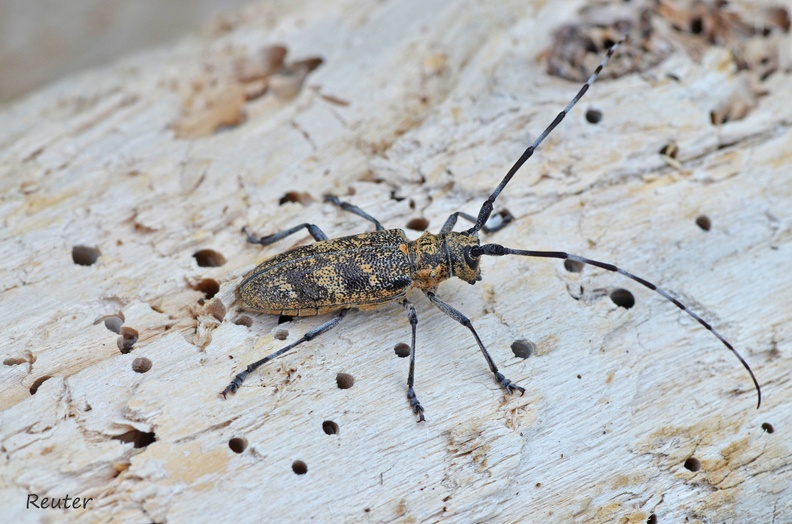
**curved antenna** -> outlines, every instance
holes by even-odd
[[[630,279],[659,294],[693,318],[719,340],[734,354],[749,373],[757,392],[758,399],[757,410],[760,406],[762,398],[760,386],[753,372],[748,364],[732,345],[716,330],[707,322],[681,302],[666,291],[652,283],[612,264],[598,261],[579,256],[558,251],[540,251],[512,249],[496,244],[488,244],[471,248],[471,255],[475,257],[482,255],[496,256],[513,255],[569,260],[598,267],[609,271],[618,273]]]
[[[471,236],[480,231],[491,215],[495,201],[501,192],[527,160],[531,157],[535,150],[563,119],[584,95],[597,78],[611,56],[623,42],[626,38],[613,44],[609,49],[599,65],[576,95],[524,152],[511,168],[493,192],[482,205],[474,226],[466,232]]]

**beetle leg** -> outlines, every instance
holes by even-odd
[[[424,291],[429,300],[447,315],[469,329],[473,335],[496,380],[504,390],[511,394],[515,390],[520,391],[521,395],[525,393],[525,389],[515,384],[504,376],[498,369],[479,337],[476,331],[473,327],[469,319],[456,309],[437,298],[433,292],[429,291]]]
[[[262,237],[258,239],[248,232],[247,227],[243,225],[242,232],[247,235],[247,242],[255,244],[259,244],[263,246],[269,245],[299,231],[304,228],[307,228],[312,237],[317,241],[323,241],[328,240],[327,235],[323,232],[314,224],[303,223],[283,231]]]
[[[379,221],[358,207],[349,203],[342,201],[333,195],[324,195],[324,201],[332,203],[342,209],[342,210],[350,212],[368,221],[372,222],[375,226],[377,231],[381,231],[385,229]]]
[[[408,386],[407,398],[414,413],[419,416],[418,422],[425,421],[423,413],[424,409],[418,400],[413,388],[414,384],[415,351],[416,341],[417,314],[415,308],[411,302],[405,298],[402,303],[407,310],[409,320],[411,325],[412,335],[410,354],[409,371],[407,384]]]
[[[220,393],[225,399],[228,393],[235,393],[239,388],[248,375],[262,365],[276,358],[297,346],[314,338],[328,331],[337,325],[345,316],[349,310],[349,308],[340,311],[334,318],[312,330],[296,341],[267,356],[262,359],[251,364],[242,372],[236,375],[229,385]]]
[[[515,218],[507,211],[502,211],[491,217],[487,222],[495,222],[495,217],[500,217],[500,221],[490,227],[485,225],[480,229],[485,233],[489,234],[500,230],[513,220]],[[444,224],[440,231],[440,234],[450,233],[456,224],[458,218],[460,217],[472,223],[476,224],[476,218],[469,214],[459,211],[450,215]]]

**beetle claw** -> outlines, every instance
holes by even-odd
[[[424,408],[420,403],[414,391],[413,387],[409,387],[407,395],[409,401],[412,409],[415,414],[419,416],[419,420],[416,422],[422,422],[426,420],[423,414]]]
[[[519,391],[522,397],[526,389],[514,383],[503,375],[502,373],[496,371],[495,376],[496,380],[497,380],[502,388],[505,389],[508,394],[513,394],[515,390]]]

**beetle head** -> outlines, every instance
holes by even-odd
[[[480,245],[479,239],[477,234],[470,234],[467,232],[451,232],[446,235],[446,243],[452,275],[469,283],[474,284],[482,279],[479,262],[480,262],[480,254],[474,256],[472,248]]]

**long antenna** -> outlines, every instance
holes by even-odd
[[[694,319],[702,326],[713,334],[727,348],[734,354],[749,373],[757,392],[757,410],[760,406],[762,398],[760,385],[749,365],[729,341],[728,341],[706,321],[680,301],[666,291],[652,283],[612,264],[558,251],[539,251],[514,249],[495,244],[486,244],[471,249],[471,255],[475,257],[483,255],[494,256],[514,255],[532,257],[553,258],[573,261],[598,267],[609,271],[618,273],[638,283],[651,290],[656,292],[675,305]]]
[[[521,156],[511,168],[503,179],[493,192],[483,204],[478,214],[475,225],[466,232],[471,235],[478,233],[482,228],[489,218],[493,210],[494,203],[501,192],[527,160],[531,157],[535,150],[563,119],[575,105],[584,95],[597,78],[599,74],[608,61],[611,56],[624,41],[624,38],[611,46],[599,65],[576,95],[567,105],[555,118],[551,123],[534,141],[524,152]]]

